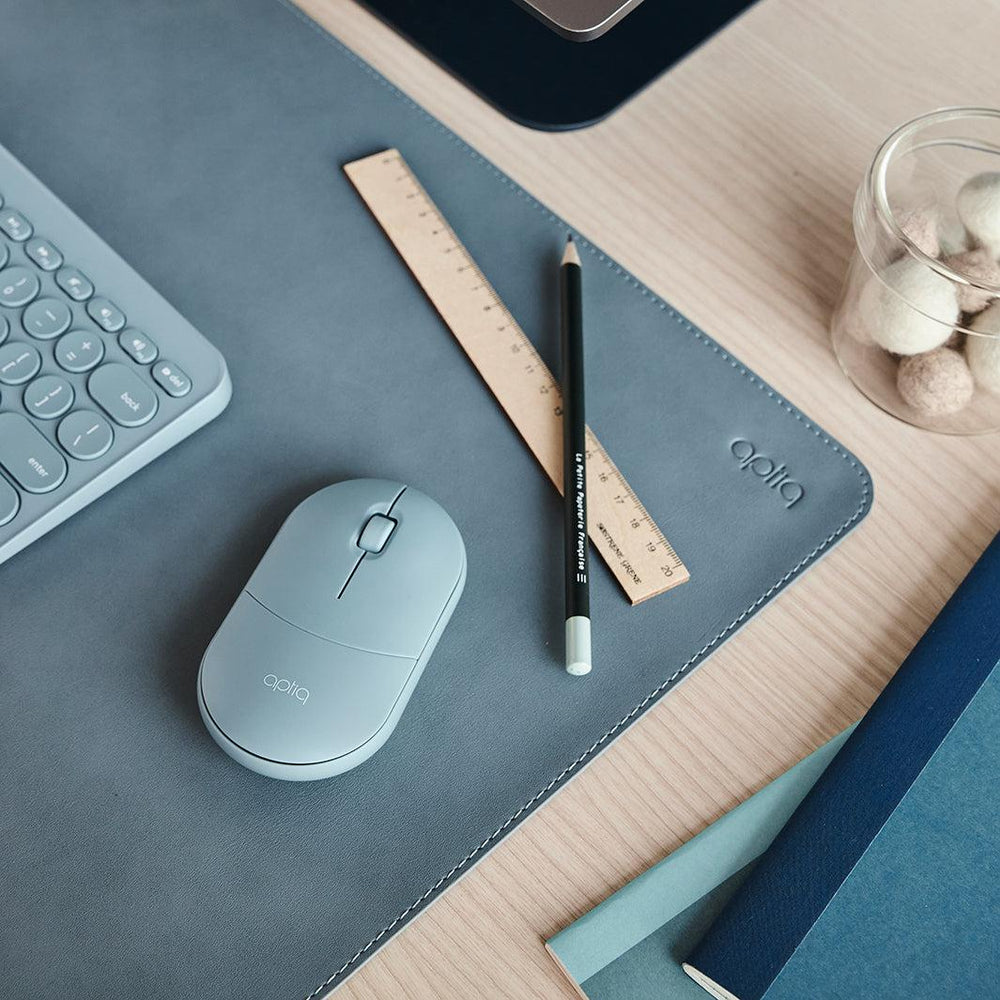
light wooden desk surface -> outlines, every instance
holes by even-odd
[[[574,998],[541,942],[862,714],[1000,525],[1000,434],[957,440],[910,428],[874,408],[843,377],[829,347],[827,324],[851,248],[850,213],[853,192],[876,145],[891,128],[916,114],[947,104],[996,105],[1000,86],[1000,4],[986,0],[841,0],[765,0],[601,125],[580,132],[545,135],[506,120],[350,0],[298,0],[301,6],[394,82],[677,307],[823,425],[866,463],[875,481],[875,510],[854,534],[754,620],[690,679],[623,734],[610,749],[514,832],[450,891],[393,939],[336,994],[342,1000],[449,998]]]

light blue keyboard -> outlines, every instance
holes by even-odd
[[[224,357],[112,250],[7,151],[0,146],[0,563],[217,416],[229,402],[232,387]]]

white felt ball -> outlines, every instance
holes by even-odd
[[[968,335],[966,339],[966,359],[977,385],[1000,394],[1000,302],[996,302],[973,320],[970,329],[983,334],[993,334],[993,336],[980,336]]]
[[[959,316],[957,295],[953,284],[933,270],[908,257],[889,265],[880,275],[881,280],[869,280],[862,289],[858,305],[859,320],[874,342],[886,350],[896,354],[907,355],[922,353],[940,346],[948,339]]]
[[[939,348],[928,353],[902,358],[897,373],[897,386],[901,396],[909,405],[929,416],[944,415],[959,411],[971,400],[974,392],[973,378],[965,360],[959,352],[946,348]]]
[[[975,241],[980,245],[987,248],[995,257],[1000,255],[1000,172],[988,172],[976,175],[966,182],[958,192],[956,206],[959,217]]]

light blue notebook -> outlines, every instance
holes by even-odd
[[[836,754],[851,730],[846,730],[545,943],[547,948],[582,995],[591,1000],[703,1000],[707,994],[682,971],[681,962],[690,952]]]

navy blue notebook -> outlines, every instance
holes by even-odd
[[[997,996],[1000,967],[1000,675],[1000,539],[998,535],[926,633],[687,962],[689,974],[720,1000],[836,1000],[905,998],[912,1000]]]

